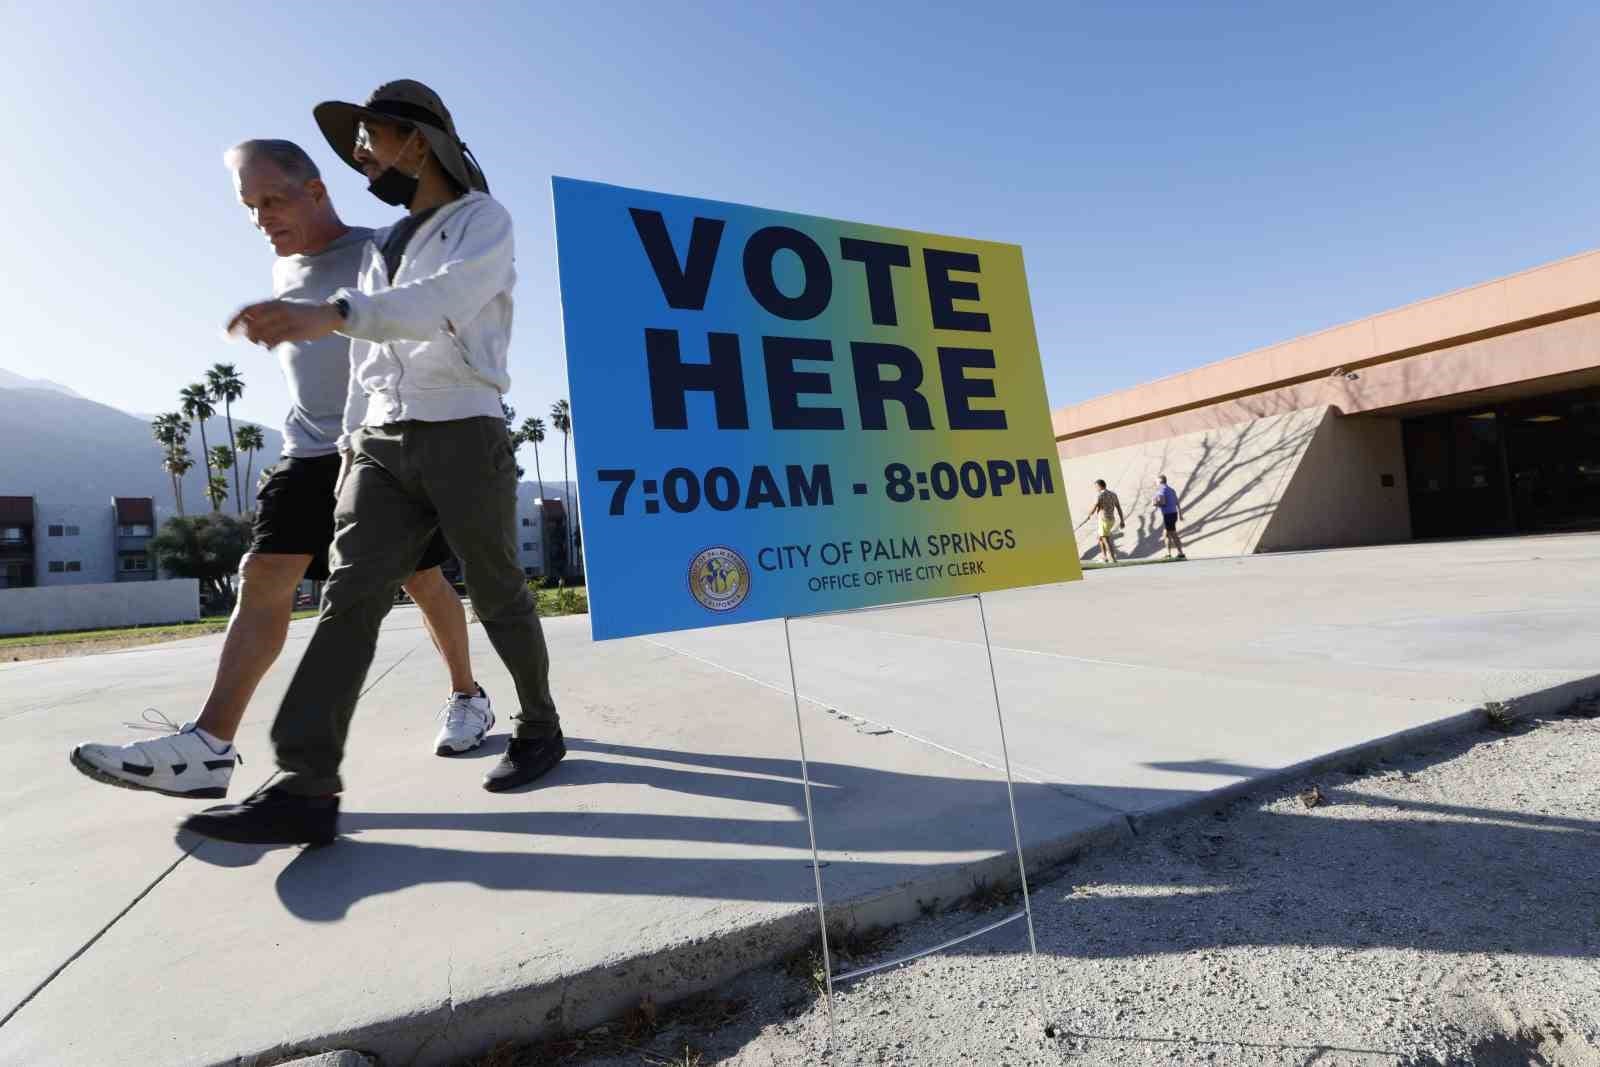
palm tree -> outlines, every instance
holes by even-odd
[[[235,467],[235,455],[232,449],[226,445],[220,444],[212,447],[209,451],[210,468],[214,472],[213,476],[220,481],[224,488],[223,501],[227,499],[227,478],[223,472]]]
[[[210,455],[205,432],[205,420],[214,415],[214,405],[213,398],[204,383],[196,383],[182,389],[180,393],[182,413],[189,419],[198,421],[202,440],[202,457],[206,465],[206,480],[209,485],[211,477]]]
[[[184,515],[182,491],[182,480],[194,464],[193,458],[181,440],[168,447],[163,460],[163,468],[173,479],[176,507],[180,517]]]
[[[227,499],[228,493],[227,477],[220,473],[215,473],[209,479],[205,492],[211,503],[212,511],[219,511],[222,503]]]
[[[566,549],[568,562],[572,557],[571,528],[572,518],[570,502],[567,498],[568,471],[567,454],[571,428],[571,415],[569,401],[564,397],[551,406],[551,421],[554,428],[563,434],[563,506],[567,513],[566,530]]]
[[[521,441],[520,432],[515,429],[516,410],[506,402],[503,393],[499,398],[505,426],[512,447],[514,461],[516,461],[516,450],[520,447]],[[516,462],[516,475],[519,485],[525,473],[524,469],[520,466],[520,462]]]
[[[163,448],[164,456],[170,456],[174,450],[182,447],[186,442],[189,430],[188,425],[180,413],[165,413],[155,417],[151,423],[153,437]],[[162,467],[173,479],[174,497],[181,515],[181,485],[164,458]]]
[[[538,445],[546,440],[546,426],[542,419],[535,417],[529,417],[524,419],[518,435],[521,442],[534,444],[536,471],[536,477],[538,481],[540,498],[544,498],[544,492],[538,450]]]
[[[205,373],[212,397],[223,401],[228,428],[230,450],[237,452],[237,444],[231,419],[231,403],[241,397],[244,391],[244,382],[233,364],[217,363]],[[235,466],[234,475],[236,514],[242,514],[242,495],[240,491],[238,473]]]
[[[189,432],[188,424],[181,413],[173,412],[158,415],[151,421],[152,434],[159,443],[166,445],[175,440],[186,440]]]
[[[253,470],[253,454],[264,448],[265,444],[263,433],[259,426],[244,423],[237,432],[237,448],[245,454],[247,466],[243,484],[253,484],[251,477]]]

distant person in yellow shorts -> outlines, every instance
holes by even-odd
[[[1089,517],[1099,516],[1099,545],[1104,559],[1112,563],[1118,562],[1111,540],[1115,531],[1125,528],[1125,518],[1118,496],[1107,488],[1107,483],[1102,479],[1097,479],[1094,484],[1097,488],[1097,501]]]

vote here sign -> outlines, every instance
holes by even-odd
[[[581,519],[593,635],[599,639],[971,593],[1081,578],[1053,436],[1020,248],[557,178],[554,183],[557,244]]]

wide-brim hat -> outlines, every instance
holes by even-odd
[[[357,125],[367,119],[388,123],[401,122],[415,127],[426,139],[432,152],[447,172],[466,190],[488,191],[487,181],[476,160],[459,137],[449,112],[438,95],[426,85],[411,79],[401,79],[378,86],[363,105],[339,101],[326,101],[314,107],[314,117],[333,150],[348,165],[360,173],[361,167],[353,156]]]

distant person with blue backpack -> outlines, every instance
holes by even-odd
[[[1178,560],[1187,560],[1177,530],[1177,526],[1182,517],[1179,497],[1175,490],[1168,484],[1165,474],[1158,476],[1158,487],[1153,503],[1161,511],[1164,525],[1168,559],[1174,558],[1174,551]]]

